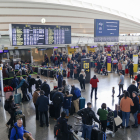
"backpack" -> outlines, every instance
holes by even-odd
[[[25,79],[23,86],[25,87],[23,88],[28,88],[29,86],[29,85]]]
[[[81,91],[77,88],[75,88],[74,91],[74,93],[77,98],[81,97]]]
[[[54,103],[57,105],[61,104],[62,99],[61,101],[61,95],[59,94],[57,94],[54,99]]]
[[[79,82],[83,81],[83,74],[80,74],[80,76],[78,80],[79,80]]]
[[[5,101],[4,109],[7,111],[9,110],[9,102],[10,101],[6,100]]]
[[[54,137],[60,138],[62,135],[62,130],[61,132],[62,128],[62,125],[58,123],[58,125],[57,123],[54,127]]]
[[[10,140],[11,132],[14,127],[16,131],[16,133],[14,137],[15,140],[16,140],[16,136],[17,134],[19,139],[18,131],[16,126],[14,126],[9,129],[8,139]]]

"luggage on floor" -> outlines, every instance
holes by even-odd
[[[49,106],[49,116],[53,118],[54,116],[55,118],[55,115],[54,106],[52,102]]]
[[[16,120],[20,118],[22,119],[23,123],[23,127],[26,127],[26,124],[25,115],[23,114],[19,115],[16,116]]]
[[[84,97],[80,97],[79,102],[79,109],[81,109],[85,108],[85,98]]]
[[[94,127],[92,130],[91,136],[91,140],[106,140],[106,134],[103,132],[98,128]]]
[[[22,115],[22,111],[21,110],[17,110],[15,113],[15,116],[20,115]]]
[[[73,115],[75,113],[75,109],[74,104],[75,103],[71,102],[71,108],[69,110],[70,115]]]
[[[129,72],[129,70],[127,69],[125,69],[125,74],[128,74]]]
[[[78,134],[77,136],[74,132],[71,134],[70,135],[70,139],[68,140],[81,140],[81,138]],[[83,139],[82,138],[82,140],[83,140]]]
[[[140,113],[137,114],[138,124],[140,124]]]
[[[117,112],[118,115],[118,111],[120,110],[120,105],[116,104],[115,105],[115,109]]]
[[[13,95],[13,92],[5,92],[5,99],[9,99],[10,96]]]
[[[21,101],[21,93],[16,93],[18,94],[14,94],[14,100],[15,104],[19,104]]]
[[[68,70],[67,78],[71,77],[70,76],[70,72]]]

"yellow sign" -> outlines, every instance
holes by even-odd
[[[68,53],[71,54],[75,53],[76,51],[76,49],[69,47],[68,48]]]
[[[83,66],[84,69],[89,69],[89,63],[84,63]]]
[[[8,47],[4,47],[4,50],[8,50]]]
[[[95,52],[95,48],[91,48],[90,46],[87,46],[88,52],[91,51],[91,52]]]
[[[89,69],[85,70],[89,72]]]
[[[14,47],[14,49],[18,49],[18,47]]]
[[[0,70],[2,70],[2,67],[0,67]]]

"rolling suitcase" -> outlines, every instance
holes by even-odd
[[[23,120],[23,127],[26,127],[26,124],[25,115],[23,114],[19,115],[17,115],[16,118],[16,120],[20,118]]]
[[[69,110],[70,115],[73,115],[75,113],[75,109],[74,104],[75,103],[71,102],[71,108]]]
[[[19,104],[21,101],[21,93],[18,93],[14,95],[14,100],[15,104]]]
[[[54,116],[55,118],[55,115],[54,106],[52,102],[49,106],[49,116],[53,118]]]
[[[85,98],[84,97],[80,97],[79,102],[79,109],[81,109],[85,108]]]

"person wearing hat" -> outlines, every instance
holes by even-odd
[[[40,97],[37,98],[36,105],[38,106],[38,110],[40,115],[40,127],[43,127],[43,120],[42,119],[43,115],[45,115],[46,123],[47,128],[49,126],[48,121],[48,112],[49,98],[44,95],[45,93],[42,89],[40,92]]]
[[[123,93],[123,89],[124,81],[124,76],[122,72],[119,72],[120,77],[120,81],[118,85],[119,85],[119,95],[116,97],[119,97],[121,93],[121,89],[122,89],[122,93]]]
[[[79,79],[81,90],[85,90],[85,82],[86,72],[85,74],[84,69],[82,69],[79,75]]]

